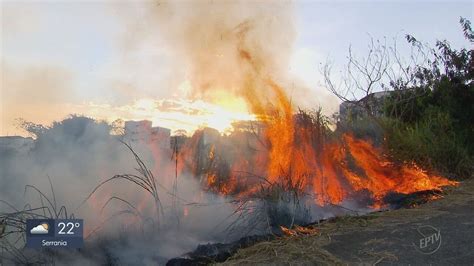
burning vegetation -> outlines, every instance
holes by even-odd
[[[296,111],[295,106],[285,90],[286,75],[283,70],[288,47],[281,47],[278,43],[288,43],[284,36],[287,28],[266,13],[236,23],[232,22],[235,17],[221,18],[224,23],[214,23],[214,18],[206,18],[199,22],[209,26],[207,43],[193,35],[182,36],[189,45],[203,43],[202,47],[186,47],[192,58],[202,59],[200,52],[208,54],[219,50],[232,67],[230,73],[219,68],[221,61],[211,62],[192,59],[193,74],[191,80],[195,92],[205,97],[212,97],[223,89],[244,100],[249,110],[258,120],[246,131],[235,131],[226,137],[210,130],[199,130],[179,151],[178,172],[190,172],[198,179],[206,190],[242,201],[263,199],[284,198],[283,194],[306,206],[318,206],[339,205],[348,201],[357,202],[357,208],[381,209],[385,206],[384,198],[389,193],[408,194],[425,190],[439,190],[444,186],[456,184],[443,177],[429,173],[413,164],[392,162],[381,147],[377,147],[368,140],[356,138],[351,132],[332,131],[329,127],[329,120],[320,112]],[[206,12],[199,9],[192,19],[203,18],[199,14]],[[274,5],[276,12],[287,13],[278,5]],[[234,10],[238,18],[241,10]]]
[[[368,140],[355,138],[351,133],[335,133],[330,131],[327,120],[318,112],[309,113],[301,110],[296,114],[274,117],[265,121],[255,122],[255,124],[266,126],[259,132],[236,132],[228,136],[220,136],[217,132],[207,129],[197,132],[182,149],[180,156],[180,171],[190,171],[199,179],[206,190],[219,194],[240,199],[256,197],[266,190],[278,187],[283,191],[290,191],[302,196],[309,196],[314,199],[314,205],[321,206],[340,204],[348,199],[366,203],[366,208],[379,209],[385,206],[384,198],[390,193],[410,194],[415,192],[429,190],[440,190],[444,186],[454,185],[456,182],[426,171],[413,164],[401,164],[392,162],[381,147],[377,147]]]

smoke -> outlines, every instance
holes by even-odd
[[[265,105],[272,102],[274,96],[273,89],[268,84],[268,80],[273,80],[286,85],[294,87],[295,83],[288,74],[291,54],[296,35],[294,22],[293,5],[286,1],[273,1],[269,2],[251,1],[223,1],[219,2],[202,0],[203,1],[162,1],[150,4],[142,19],[134,25],[126,41],[132,47],[131,43],[138,43],[142,40],[149,40],[150,36],[159,32],[160,38],[160,45],[168,45],[175,60],[169,64],[180,73],[184,68],[191,88],[187,96],[202,99],[213,102],[219,102],[222,98],[237,97],[244,99],[250,112],[258,113],[257,105]],[[138,25],[157,25],[158,29],[152,27],[147,31],[142,28],[137,32]],[[295,90],[307,90],[302,87]]]
[[[170,143],[162,143],[162,149],[142,142],[133,142],[132,146],[155,176],[164,215],[159,217],[160,227],[158,232],[153,224],[157,222],[152,198],[146,191],[130,182],[120,181],[110,183],[100,188],[91,198],[84,202],[93,189],[102,181],[117,174],[140,174],[135,171],[138,166],[131,152],[119,140],[120,136],[110,135],[111,126],[106,123],[83,117],[73,116],[60,122],[56,122],[49,128],[35,131],[37,138],[19,146],[12,147],[5,141],[0,144],[0,199],[8,202],[20,210],[28,203],[32,209],[48,203],[33,189],[27,189],[24,195],[25,185],[33,185],[52,200],[53,196],[48,178],[51,179],[58,208],[64,205],[68,213],[85,220],[86,250],[76,256],[67,256],[67,261],[85,259],[100,262],[107,261],[111,257],[122,262],[137,262],[138,258],[163,262],[167,259],[193,249],[200,243],[204,242],[224,240],[225,218],[232,214],[232,209],[225,198],[203,192],[197,179],[185,173],[179,176],[176,192],[171,189],[175,178]],[[127,201],[135,208],[139,215],[131,215],[127,212],[117,216],[118,212],[132,209],[122,202],[114,201],[104,207],[110,197],[119,197]],[[0,214],[15,211],[3,203],[0,206]]]

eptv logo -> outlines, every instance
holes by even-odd
[[[421,237],[418,242],[418,245],[413,244],[417,250],[422,253],[428,255],[435,253],[440,248],[441,244],[441,235],[440,230],[432,226],[428,225],[424,225],[417,228],[418,233]]]

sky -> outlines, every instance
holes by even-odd
[[[181,128],[191,131],[200,126],[206,125],[223,130],[232,120],[253,119],[240,99],[226,95],[213,102],[190,96],[190,84],[187,78],[185,62],[181,68],[171,44],[165,40],[155,22],[145,19],[141,5],[146,6],[151,2],[122,1],[1,1],[1,44],[0,136],[26,134],[18,126],[18,118],[47,125],[74,113],[111,121],[120,118],[126,120],[150,119],[155,126],[167,127],[175,130]],[[421,41],[432,44],[439,39],[447,39],[455,48],[468,47],[458,22],[460,16],[473,20],[474,8],[472,1],[295,1],[293,15],[296,34],[287,71],[296,79],[311,90],[311,97],[304,103],[305,107],[322,106],[327,114],[337,111],[339,101],[324,86],[320,68],[328,59],[337,68],[342,68],[346,61],[349,46],[353,47],[354,55],[365,56],[370,38],[393,40],[403,44],[405,34],[411,34]],[[408,46],[400,45],[400,54],[409,54]]]

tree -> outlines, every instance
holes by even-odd
[[[351,46],[349,48],[348,61],[344,69],[341,73],[339,84],[334,82],[335,78],[332,74],[332,65],[328,62],[324,65],[321,71],[323,75],[325,84],[329,91],[339,98],[340,100],[357,108],[364,110],[365,114],[375,122],[380,125],[378,117],[378,108],[374,108],[380,103],[372,99],[375,92],[386,91],[393,91],[402,90],[411,84],[415,81],[415,74],[413,70],[420,66],[426,65],[428,61],[428,56],[422,44],[418,42],[411,45],[411,53],[407,61],[402,57],[398,51],[397,40],[393,38],[393,44],[388,47],[386,39],[382,41],[371,38],[368,47],[368,53],[366,57],[359,58],[353,54]]]

